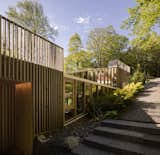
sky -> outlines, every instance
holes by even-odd
[[[55,41],[55,43],[59,45],[64,48],[64,55],[66,56],[68,53],[68,45],[69,39],[74,33],[78,33],[81,37],[83,43],[84,49],[86,44],[86,43],[89,32],[96,27],[106,27],[109,25],[113,25],[117,33],[128,36],[128,32],[126,30],[122,30],[120,27],[123,21],[129,16],[128,12],[128,8],[134,7],[136,4],[136,0],[37,0],[43,5],[45,14],[47,15],[51,25],[55,27],[57,29],[59,33]],[[15,6],[18,0],[0,0],[1,4],[0,5],[0,14],[6,16],[5,12],[8,8],[8,6]]]

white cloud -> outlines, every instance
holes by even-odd
[[[51,26],[56,30],[59,32],[65,32],[69,30],[69,27],[64,25],[60,25],[52,24]]]
[[[85,17],[80,17],[82,16],[75,18],[75,22],[78,24],[90,24],[90,17],[89,16]]]
[[[60,32],[65,32],[69,30],[69,27],[64,25],[59,25],[59,27],[58,27]]]
[[[54,27],[55,30],[58,30],[59,28],[56,24]]]
[[[100,17],[97,18],[98,21],[102,21],[104,19]]]

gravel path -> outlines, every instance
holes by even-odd
[[[160,123],[160,78],[155,78],[157,79],[150,80],[150,81],[146,86],[144,92],[139,95],[132,104],[126,111],[125,114],[124,112],[120,118],[120,119],[129,120],[144,122],[153,123]]]

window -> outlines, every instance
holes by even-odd
[[[91,85],[90,84],[86,84],[85,95],[85,105],[86,103],[85,108],[86,106],[85,112],[89,112],[90,111],[91,101]]]
[[[77,82],[77,114],[83,113],[84,111],[84,83],[82,82]]]
[[[65,108],[64,106],[65,110],[65,120],[67,120],[73,118],[75,115],[75,107],[73,97],[73,81],[69,80],[66,80],[65,83],[65,100],[64,102],[65,106],[64,104]]]

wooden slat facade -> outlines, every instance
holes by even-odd
[[[10,77],[8,73],[5,75],[3,71],[0,77],[0,79],[5,80],[7,80],[19,82],[28,82],[26,81],[32,82],[33,90],[33,106],[34,126],[34,135],[41,134],[41,133],[50,132],[63,127],[63,72],[62,72],[34,64],[26,62],[19,60],[19,64],[18,62],[17,65],[14,65],[14,70],[15,72],[12,71],[13,67],[11,63],[9,65],[9,58],[4,56],[1,56],[2,63],[1,68],[4,72],[5,67],[4,63],[6,63],[7,68],[11,68],[12,75]],[[0,82],[1,89],[0,90],[0,96],[1,96],[0,100],[1,112],[0,110],[1,115],[0,122],[2,128],[1,135],[4,135],[3,131],[14,130],[14,126],[5,126],[7,125],[3,124],[11,120],[10,114],[11,116],[13,112],[10,112],[6,110],[14,111],[12,104],[14,105],[14,98],[15,84],[9,83],[5,85],[3,83],[5,82]],[[12,63],[16,64],[17,59],[11,59]],[[12,136],[10,136],[10,141],[12,138]],[[12,128],[8,130],[8,127]],[[5,144],[9,144],[6,141]],[[19,73],[18,75],[17,77],[17,73]],[[5,107],[8,106],[10,107]]]
[[[0,16],[0,153],[5,151],[14,144],[15,140],[15,105],[16,101],[15,98],[16,90],[15,88],[17,83],[22,83],[31,82],[32,86],[32,100],[33,112],[32,110],[33,118],[33,135],[35,136],[43,133],[52,132],[58,129],[63,127],[63,74],[63,49],[57,45],[38,35],[33,33],[29,30],[11,21],[4,17]]]
[[[6,83],[2,82],[4,83],[0,83],[0,117],[0,152],[1,152],[8,149],[8,147],[12,146],[14,144],[15,122],[14,123],[15,117],[15,112],[14,107],[15,109],[15,85],[13,84]]]

